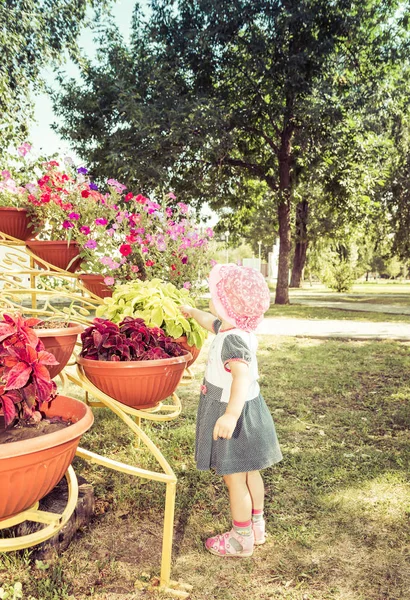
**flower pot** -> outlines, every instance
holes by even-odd
[[[25,241],[33,236],[34,231],[34,227],[30,224],[30,220],[26,209],[13,207],[0,207],[0,231],[8,235],[23,241]]]
[[[74,457],[81,435],[89,429],[93,422],[93,415],[89,407],[82,402],[73,398],[64,396],[57,396],[53,401],[43,404],[42,411],[49,417],[58,416],[73,423],[68,427],[36,438],[23,440],[0,445],[0,479],[1,483],[0,506],[0,521],[14,516],[27,509],[49,493],[61,479]]]
[[[112,296],[112,291],[104,282],[104,276],[99,274],[80,274],[79,277],[85,288],[97,296],[101,298],[110,297]]]
[[[199,355],[201,349],[195,346],[192,346],[188,344],[186,336],[182,336],[174,340],[177,343],[185,350],[191,353],[192,357],[192,359],[187,362],[186,367],[187,368],[189,368],[195,361]]]
[[[185,352],[183,356],[171,357],[166,359],[123,362],[97,361],[78,357],[77,360],[83,369],[86,376],[98,389],[122,403],[133,408],[143,409],[154,407],[161,401],[172,395],[181,379],[187,362],[191,357],[190,352]]]
[[[72,355],[78,335],[84,330],[83,326],[77,323],[71,322],[68,327],[64,328],[64,327],[52,329],[40,329],[34,328],[36,334],[43,342],[46,350],[54,355],[59,364],[47,366],[51,378],[56,377],[66,365]]]
[[[76,241],[71,241],[69,245],[67,241],[63,240],[54,241],[34,240],[25,241],[27,246],[33,253],[53,266],[73,273],[79,268],[81,261],[79,254],[79,247]],[[42,263],[35,261],[37,265],[42,268],[46,268]]]

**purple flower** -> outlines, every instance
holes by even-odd
[[[89,187],[91,190],[98,191],[98,185],[93,182],[90,182],[89,185]]]
[[[186,256],[183,256],[181,260],[182,264],[186,264],[188,261],[188,256],[184,255]]]
[[[70,214],[69,212],[68,218],[72,220],[78,220],[80,219],[80,215],[79,214],[75,212],[71,212]]]
[[[92,250],[96,248],[97,246],[97,242],[95,240],[91,239],[84,244],[84,248],[85,247]]]
[[[98,225],[104,226],[107,225],[108,222],[107,219],[103,218],[98,218],[96,219],[95,220],[95,224]]]
[[[85,235],[89,235],[91,230],[89,226],[81,226],[80,228],[80,232],[84,234]]]
[[[88,173],[88,169],[85,168],[85,167],[81,167],[77,169],[77,173],[84,175],[86,175]]]
[[[74,224],[71,222],[67,220],[65,220],[62,225],[64,229],[69,229],[74,227]]]

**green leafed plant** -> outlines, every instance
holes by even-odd
[[[158,279],[143,281],[134,281],[115,287],[112,297],[104,299],[104,304],[97,308],[97,316],[106,318],[116,323],[120,322],[126,317],[142,318],[148,327],[158,327],[164,330],[168,336],[176,339],[186,335],[188,344],[201,348],[207,335],[206,331],[192,319],[185,319],[180,310],[180,306],[187,305],[194,306],[194,302],[187,289],[178,289],[171,283],[165,283]]]

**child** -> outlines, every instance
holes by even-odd
[[[187,306],[180,307],[184,316],[195,318],[200,325],[216,334],[209,351],[208,361],[201,391],[197,420],[195,456],[198,470],[215,469],[217,474],[222,475],[228,488],[233,525],[229,532],[209,538],[205,544],[208,551],[219,556],[247,557],[252,555],[255,544],[263,544],[265,540],[265,522],[263,518],[264,486],[259,470],[278,462],[282,459],[273,421],[268,409],[260,393],[256,355],[257,339],[253,331],[261,320],[270,303],[269,289],[262,275],[254,269],[229,264],[214,266],[209,277],[209,285],[211,294],[210,309],[217,320],[209,313]]]

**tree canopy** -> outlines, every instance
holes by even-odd
[[[299,201],[296,192],[313,169],[320,178],[325,155],[330,163],[336,129],[354,119],[360,122],[363,140],[381,117],[393,83],[403,63],[407,46],[408,4],[392,0],[251,0],[151,0],[152,14],[146,22],[137,6],[134,14],[132,44],[127,47],[112,28],[103,34],[97,63],[83,63],[83,83],[63,82],[64,92],[55,98],[57,111],[65,122],[59,132],[74,144],[76,150],[100,178],[114,175],[148,193],[159,187],[170,187],[198,205],[207,200],[214,207],[236,207],[242,211],[250,180],[264,185],[269,195],[269,202],[276,212],[280,245],[279,269],[276,302],[288,303],[288,277],[291,246],[291,220]],[[343,210],[342,195],[332,196]],[[324,189],[327,182],[323,179],[317,182]]]

